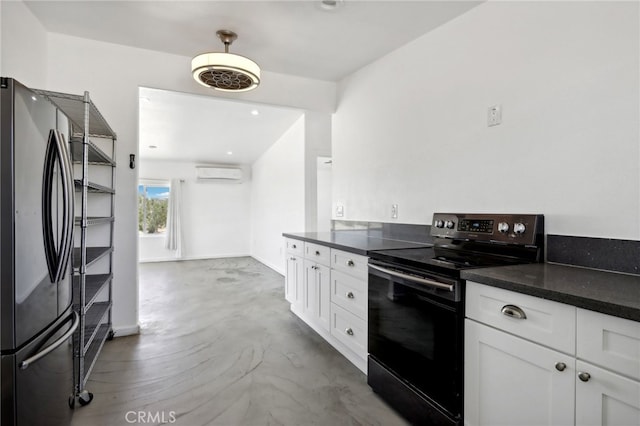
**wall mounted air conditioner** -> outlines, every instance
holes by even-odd
[[[205,166],[196,166],[196,176],[199,181],[214,181],[237,182],[241,181],[243,176],[243,171],[239,168]]]

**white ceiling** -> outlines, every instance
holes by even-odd
[[[256,160],[304,114],[300,110],[228,100],[148,88],[140,88],[139,131],[139,156],[143,159],[166,159],[204,163],[216,163],[251,164]],[[151,144],[158,148],[150,148]]]
[[[64,1],[49,0],[45,1],[24,1],[48,31],[192,57],[200,53],[223,50],[223,46],[214,33],[221,28],[235,31],[240,36],[231,47],[231,52],[250,57],[266,70],[324,80],[336,81],[380,57],[469,10],[481,2],[454,0],[441,1],[429,0],[397,1],[365,0],[344,0],[336,10],[326,11],[319,7],[320,0],[258,1],[231,0],[223,1]]]
[[[333,11],[322,10],[320,0],[258,1],[235,0],[209,1],[144,0],[140,1],[77,1],[24,1],[47,31],[192,57],[200,53],[223,50],[223,46],[214,33],[219,29],[227,29],[237,32],[239,37],[231,47],[230,52],[250,57],[260,65],[263,70],[329,81],[336,81],[478,5],[481,1],[448,0],[444,1],[424,0],[403,1],[387,0],[345,0]],[[302,112],[285,109],[151,89],[141,89],[140,114],[140,158],[145,159],[166,159],[215,163],[251,164],[289,128]],[[249,113],[255,107],[261,112],[256,118]],[[148,145],[156,145],[158,149],[150,149]]]

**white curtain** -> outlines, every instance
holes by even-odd
[[[167,222],[165,241],[165,248],[176,251],[175,255],[178,259],[182,257],[182,234],[181,230],[182,190],[181,180],[172,178],[168,203]]]

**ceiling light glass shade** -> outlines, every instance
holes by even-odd
[[[192,74],[195,80],[200,84],[220,91],[233,92],[249,91],[257,87],[260,82],[260,67],[253,61],[243,56],[229,53],[219,52],[213,53],[204,53],[193,58],[192,63]]]

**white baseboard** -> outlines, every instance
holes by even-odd
[[[281,275],[285,276],[285,271],[279,267],[261,258],[254,255],[251,255],[252,258],[268,267]]]
[[[181,261],[198,260],[202,260],[223,258],[246,257],[251,257],[250,254],[227,254],[219,255],[197,256],[187,256],[179,258],[172,257],[168,258],[163,258],[147,259],[139,260],[139,263],[145,263],[168,262]]]
[[[127,326],[113,327],[114,335],[116,337],[121,337],[131,335],[136,335],[140,333],[140,327],[139,325],[135,325],[133,326]]]

